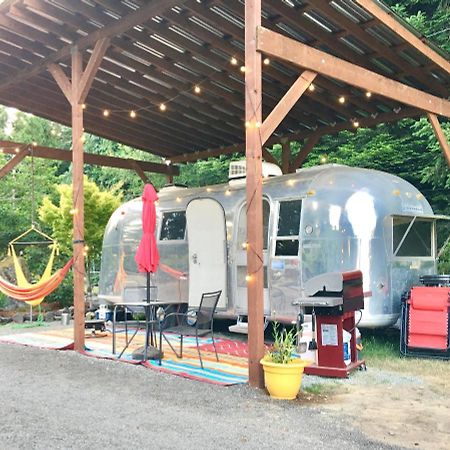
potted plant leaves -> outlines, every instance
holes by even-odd
[[[295,399],[300,389],[304,367],[311,363],[294,355],[296,348],[297,335],[300,331],[294,328],[288,330],[285,328],[280,329],[279,324],[275,322],[273,325],[273,333],[274,343],[269,352],[259,361],[263,365],[265,385],[267,390],[272,398],[281,399]]]

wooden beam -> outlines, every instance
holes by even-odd
[[[386,7],[381,7],[380,3],[377,3],[372,0],[353,0],[381,22],[388,28],[403,39],[421,53],[436,64],[447,73],[450,74],[450,62],[429,47],[422,39],[418,37],[399,22],[393,11]]]
[[[298,78],[271,112],[264,121],[261,127],[261,136],[262,146],[266,142],[292,108],[311,84],[317,75],[316,73],[306,70]]]
[[[129,160],[130,162],[130,168],[136,171],[136,172],[141,179],[144,183],[144,184],[149,182],[148,178],[145,173],[140,166],[137,161],[133,160]]]
[[[163,9],[169,9],[176,5],[180,6],[187,0],[154,0],[118,20],[114,19],[107,25],[88,35],[81,37],[78,41],[65,46],[55,52],[38,64],[33,65],[33,67],[20,71],[15,74],[7,81],[0,85],[0,92],[15,84],[20,83],[32,77],[46,69],[48,65],[68,58],[71,54],[71,49],[74,45],[81,51],[91,46],[102,39],[119,35],[132,28],[143,23],[159,13]]]
[[[90,57],[87,65],[80,80],[79,94],[78,103],[84,103],[93,81],[96,73],[102,61],[104,55],[109,45],[110,41],[108,38],[103,38],[96,42],[94,49]]]
[[[450,168],[450,146],[443,131],[441,127],[438,119],[436,115],[428,113],[427,115],[430,122],[432,126],[434,132],[438,140],[448,165]]]
[[[247,234],[247,271],[249,278],[247,285],[248,310],[249,382],[251,386],[264,388],[264,378],[260,360],[264,355],[264,286],[262,190],[262,146],[260,130],[256,125],[262,123],[262,65],[261,54],[257,50],[257,28],[261,23],[261,0],[245,0],[245,117],[246,123],[250,124],[246,129],[246,152]]]
[[[292,63],[298,66],[307,68],[313,71],[367,91],[395,100],[421,110],[450,118],[450,101],[426,93],[366,69],[313,48],[265,28],[259,27],[258,32],[258,50],[266,54]]]
[[[289,172],[295,172],[303,163],[307,157],[314,147],[318,142],[323,135],[317,134],[313,134],[308,138],[306,142],[293,162],[291,163]]]
[[[72,88],[71,82],[65,74],[61,67],[57,64],[51,64],[48,66],[48,70],[51,74],[68,101],[71,104]]]
[[[29,150],[26,148],[21,150],[0,169],[0,179],[4,177],[6,175],[15,167],[29,154]]]
[[[290,173],[290,168],[291,150],[290,141],[287,141],[283,140],[281,144],[282,146],[282,165],[281,163],[282,173],[285,174]]]
[[[134,164],[136,162],[142,171],[164,174],[168,175],[170,174],[179,175],[179,169],[177,166],[169,167],[165,164],[162,164],[139,160],[134,160],[90,153],[84,153],[84,158],[85,164],[106,167],[110,167],[131,170],[136,170]],[[33,157],[61,161],[72,161],[73,155],[71,151],[37,145],[33,147]],[[9,154],[15,154],[15,148],[21,148],[28,145],[28,144],[14,142],[10,141],[0,140],[0,147],[3,148],[3,152]]]
[[[275,164],[275,165],[279,166],[279,162],[277,160],[270,152],[267,148],[263,147],[262,150],[262,155],[265,161],[269,163]]]

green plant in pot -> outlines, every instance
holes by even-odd
[[[273,333],[274,343],[269,352],[260,361],[263,367],[264,371],[265,386],[272,398],[281,399],[295,399],[300,389],[304,367],[311,363],[293,355],[296,349],[297,336],[300,331],[293,328],[289,330],[285,328],[280,329],[279,324],[275,322],[273,325]]]

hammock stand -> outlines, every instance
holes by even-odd
[[[44,245],[51,248],[51,253],[48,262],[39,282],[41,282],[49,279],[52,272],[54,259],[57,254],[59,254],[59,248],[57,242],[49,236],[38,229],[34,223],[32,223],[31,227],[14,239],[8,243],[8,255],[12,256],[16,277],[18,287],[26,288],[30,288],[33,286],[26,278],[24,273],[16,251],[15,246],[26,245]],[[24,302],[30,305],[30,322],[32,322],[32,314],[33,306],[38,306],[40,311],[40,305],[46,296],[43,296],[33,300],[26,301]],[[41,240],[32,240],[24,241],[23,239],[31,233],[37,234],[44,239]],[[14,299],[14,295],[11,295]],[[17,300],[21,300],[18,297]]]

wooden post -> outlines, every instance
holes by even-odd
[[[290,173],[290,164],[291,152],[290,141],[283,141],[282,144],[282,173],[285,174]]]
[[[109,39],[100,39],[95,45],[85,71],[83,71],[82,53],[76,45],[71,47],[71,79],[70,81],[60,66],[56,64],[49,64],[48,69],[71,105],[72,135],[73,222],[73,255],[74,259],[73,270],[74,300],[74,345],[75,351],[84,352],[84,346],[85,305],[84,292],[85,270],[84,251],[84,184],[83,107],[83,103],[92,85],[96,72],[109,45]]]
[[[428,118],[432,126],[434,132],[438,140],[445,158],[449,167],[450,167],[450,146],[447,140],[441,127],[438,119],[436,115],[428,113]]]
[[[83,171],[84,159],[83,136],[83,113],[82,104],[79,100],[79,93],[80,83],[83,71],[82,62],[82,55],[76,46],[72,48],[72,78],[71,82],[72,92],[71,98],[72,116],[72,144],[73,166],[72,170],[73,186],[73,253],[74,259],[73,272],[74,294],[74,341],[75,351],[81,352],[84,351],[84,332],[85,311],[84,288],[85,273],[84,250],[84,186]]]
[[[262,147],[260,131],[262,120],[262,78],[261,55],[256,49],[257,28],[261,23],[261,0],[246,0],[245,5],[245,113],[246,127],[247,215],[247,233],[248,313],[249,375],[249,382],[251,386],[263,388],[264,384],[263,372],[259,360],[264,356],[264,307],[263,298],[264,290],[262,204]]]

